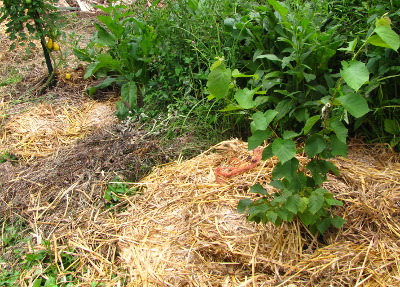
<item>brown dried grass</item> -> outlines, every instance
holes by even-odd
[[[0,142],[0,150],[7,150],[26,159],[30,159],[34,157],[44,157],[52,154],[62,147],[68,146],[78,139],[85,137],[86,134],[101,126],[110,125],[116,121],[114,114],[114,103],[110,102],[85,101],[81,106],[68,104],[58,105],[43,103],[36,106],[25,112],[11,118],[3,127]]]
[[[234,140],[221,143],[191,160],[176,162],[158,167],[141,181],[131,185],[139,188],[140,192],[115,208],[129,207],[125,212],[101,211],[97,208],[82,210],[78,218],[65,219],[65,224],[55,227],[51,233],[55,241],[64,243],[52,246],[60,252],[65,252],[66,246],[73,247],[81,265],[75,268],[76,276],[82,276],[82,287],[93,281],[103,282],[110,286],[120,286],[123,277],[127,280],[129,286],[400,286],[400,235],[399,217],[400,195],[399,158],[385,147],[354,144],[348,159],[340,158],[334,159],[341,172],[341,177],[332,177],[325,187],[346,203],[341,207],[334,210],[335,214],[344,216],[347,222],[343,228],[329,230],[322,238],[313,238],[297,220],[275,228],[272,224],[258,225],[246,221],[244,216],[235,212],[238,200],[254,195],[248,194],[248,188],[255,183],[266,184],[277,160],[272,159],[247,172],[228,179],[224,184],[215,183],[214,168],[227,164],[232,157],[245,158],[249,156],[245,143]],[[51,215],[38,212],[35,220],[38,230],[52,222]],[[59,195],[64,199],[75,186],[71,186]],[[307,160],[299,155],[300,162]],[[120,276],[113,279],[113,273]]]
[[[113,136],[113,132],[92,142],[82,141],[76,148],[89,150],[64,149],[91,131],[113,121],[111,103],[98,103],[89,101],[81,106],[41,104],[22,114],[10,118],[3,128],[2,145],[16,154],[29,158],[53,154],[53,158],[43,158],[39,165],[43,170],[23,170],[2,184],[7,190],[7,194],[26,191],[26,210],[19,211],[29,221],[36,243],[35,248],[42,248],[42,239],[51,240],[51,247],[55,255],[54,264],[60,266],[61,274],[72,273],[82,283],[75,286],[89,286],[92,281],[102,282],[109,286],[120,286],[125,279],[128,286],[400,286],[400,161],[398,156],[385,146],[352,143],[348,158],[337,158],[333,160],[340,170],[340,177],[331,176],[325,187],[346,204],[332,211],[348,220],[343,228],[330,230],[321,238],[313,238],[298,220],[277,227],[271,224],[259,225],[246,221],[245,216],[236,212],[237,201],[254,195],[248,193],[249,187],[258,182],[266,187],[277,160],[273,158],[241,174],[216,182],[215,168],[231,165],[233,158],[245,161],[253,157],[245,143],[237,140],[225,141],[194,158],[156,167],[151,174],[130,186],[138,188],[138,193],[110,209],[104,210],[101,195],[112,175],[101,176],[104,170],[103,162],[90,160],[90,155],[96,157],[90,149],[96,146],[96,153],[101,152],[101,142],[107,143],[101,157],[106,159],[116,142],[123,142],[124,138]],[[77,259],[72,267],[62,266],[60,259],[63,253],[74,255]],[[68,185],[48,182],[41,178],[46,172],[52,181],[65,178]],[[35,275],[26,270],[20,282],[32,282]],[[82,160],[91,164],[87,167],[94,170],[87,173],[84,167],[74,168],[69,166],[82,164]],[[8,206],[9,213],[2,211],[2,215],[13,214],[18,206],[14,203]],[[142,148],[129,152],[130,156],[141,152]],[[306,157],[298,155],[299,162],[306,163]],[[71,174],[63,176],[63,170]],[[79,171],[81,175],[72,173]]]

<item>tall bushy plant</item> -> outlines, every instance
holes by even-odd
[[[80,59],[89,62],[84,78],[88,78],[92,76],[96,76],[104,79],[101,83],[89,89],[89,94],[93,94],[96,90],[105,88],[111,85],[116,84],[121,87],[121,100],[117,102],[117,116],[122,119],[127,117],[129,113],[142,105],[142,99],[145,93],[145,89],[150,77],[148,72],[149,64],[152,60],[155,52],[155,43],[157,39],[156,34],[153,27],[135,17],[134,12],[130,10],[124,5],[110,5],[108,6],[95,6],[107,14],[96,16],[100,23],[94,24],[97,30],[87,47],[74,49],[74,54]]]
[[[59,32],[56,21],[60,18],[57,9],[52,5],[57,1],[53,0],[27,0],[23,1],[3,0],[3,4],[0,8],[0,22],[6,21],[6,32],[12,42],[10,49],[14,49],[18,45],[22,46],[35,47],[33,40],[39,40],[43,51],[50,79],[53,77],[53,64],[49,53],[53,45],[49,46],[46,42],[46,36],[52,41],[57,39]]]
[[[295,9],[274,0],[268,0],[270,6],[257,7],[257,11],[268,11],[268,17],[276,17],[274,29],[280,36],[276,39],[285,45],[279,54],[265,54],[256,49],[253,62],[263,59],[269,60],[261,69],[270,64],[268,72],[257,70],[251,75],[241,73],[237,70],[231,71],[220,58],[212,65],[208,80],[208,87],[211,97],[231,101],[226,110],[246,110],[250,115],[252,136],[248,139],[249,150],[254,149],[268,139],[272,142],[263,150],[263,160],[275,156],[280,160],[273,170],[271,185],[277,192],[269,192],[260,185],[253,186],[250,191],[261,194],[261,198],[254,201],[250,199],[242,200],[237,207],[240,212],[246,212],[249,220],[263,223],[270,221],[277,225],[284,221],[291,221],[296,215],[314,233],[323,233],[331,226],[340,227],[345,223],[342,218],[330,215],[329,207],[342,204],[327,190],[322,187],[323,182],[327,180],[327,172],[338,173],[337,169],[328,159],[334,156],[346,155],[349,117],[361,118],[370,111],[362,89],[369,90],[375,89],[370,80],[371,73],[365,62],[359,61],[358,57],[365,52],[365,47],[370,45],[397,50],[400,44],[399,36],[392,30],[389,17],[378,18],[360,48],[355,40],[349,42],[347,47],[341,49],[353,55],[349,61],[342,61],[340,73],[334,75],[328,68],[328,61],[336,52],[337,45],[329,47],[327,34],[308,31],[309,20],[301,20]],[[296,138],[301,138],[305,143],[303,150],[309,159],[305,166],[301,166],[295,155],[299,151],[296,146]],[[248,83],[249,87],[243,88],[238,85],[239,79],[249,78],[253,78]],[[265,86],[264,81],[268,81],[275,79],[273,83]],[[328,43],[319,47],[317,43]],[[317,75],[324,79],[320,82]],[[270,49],[277,49],[276,44]]]

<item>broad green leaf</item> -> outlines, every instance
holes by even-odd
[[[307,197],[301,197],[300,200],[298,211],[302,213],[307,209],[309,201],[309,198]]]
[[[371,110],[368,108],[368,104],[365,98],[358,94],[354,93],[350,93],[340,97],[337,99],[350,114],[356,118],[360,118]]]
[[[386,16],[385,17],[377,18],[376,19],[376,27],[381,26],[389,26],[389,28],[392,22],[390,18]]]
[[[88,79],[90,77],[94,74],[94,71],[100,63],[96,61],[96,62],[91,63],[87,66],[86,71],[84,77],[84,79]]]
[[[287,209],[283,207],[282,207],[278,209],[277,210],[278,216],[283,220],[289,222],[293,220],[294,214],[292,212]]]
[[[352,41],[348,42],[348,47],[346,48],[339,48],[338,50],[353,52],[354,52],[358,41],[357,37],[356,39],[355,39]]]
[[[234,97],[239,105],[244,109],[250,109],[255,107],[256,105],[255,101],[253,99],[255,92],[255,90],[249,90],[248,88],[244,88],[244,89],[237,90],[237,91],[234,96]]]
[[[277,213],[272,211],[268,211],[266,214],[267,219],[274,224],[276,224],[278,215]]]
[[[31,286],[32,287],[41,287],[42,285],[42,279],[40,278],[36,279],[35,279]]]
[[[280,162],[275,166],[272,172],[272,179],[274,180],[278,180],[284,178],[288,180],[289,181],[291,181],[293,177],[296,173],[299,165],[299,161],[295,158],[292,158],[292,159],[288,161],[283,164]]]
[[[295,106],[294,101],[293,101],[289,99],[283,99],[285,100],[281,100],[277,105],[276,104],[275,111],[279,113],[276,115],[275,120],[278,121],[284,117],[290,112],[294,109]]]
[[[260,59],[265,58],[272,61],[281,61],[281,59],[279,59],[276,55],[272,54],[263,54],[265,55],[260,55],[256,57],[256,59]]]
[[[285,139],[292,139],[298,136],[299,134],[293,131],[285,131],[282,136],[284,140]]]
[[[101,45],[109,47],[113,46],[117,44],[117,39],[114,35],[110,33],[104,28],[98,24],[95,24],[97,30],[95,42]]]
[[[307,120],[303,129],[303,133],[304,135],[308,134],[312,127],[320,120],[320,116],[319,115],[315,115],[317,116],[314,116],[308,119]]]
[[[308,109],[306,108],[297,108],[293,113],[294,116],[298,122],[305,122],[309,117]]]
[[[326,198],[325,201],[331,206],[343,206],[343,202],[335,199],[333,198]]]
[[[304,77],[305,78],[307,83],[316,79],[316,75],[308,73],[307,73],[303,71],[302,73]]]
[[[309,200],[309,210],[312,214],[316,214],[323,206],[324,201],[324,197],[322,195],[313,193],[310,197]]]
[[[266,120],[267,125],[269,125],[278,113],[276,110],[267,110],[264,114],[264,116]]]
[[[369,72],[365,64],[356,60],[352,60],[348,62],[342,60],[342,68],[343,68],[340,72],[340,73],[347,84],[349,86],[357,92],[363,84],[364,85],[369,79]]]
[[[276,11],[281,15],[283,21],[286,21],[286,16],[287,16],[289,12],[288,8],[283,5],[282,3],[275,0],[268,0],[268,2],[274,9]]]
[[[327,217],[329,218],[326,218],[320,221],[316,224],[317,226],[318,231],[322,234],[326,232],[325,231],[331,226],[331,218]]]
[[[211,65],[210,70],[211,71],[212,71],[216,68],[222,65],[223,63],[223,59],[220,59],[216,61]]]
[[[258,130],[254,132],[252,136],[248,138],[248,149],[251,150],[252,150],[263,144],[264,140],[268,139],[272,134],[272,131],[270,130]]]
[[[136,107],[137,103],[137,86],[135,82],[131,81],[126,83],[121,87],[121,99],[129,104],[130,109],[134,109]]]
[[[261,184],[257,184],[253,185],[250,189],[250,192],[259,194],[263,195],[267,195],[267,192]]]
[[[337,216],[333,218],[331,218],[331,223],[334,227],[339,228],[343,226],[346,222],[347,221],[342,218],[338,216]]]
[[[341,141],[336,135],[332,134],[330,137],[331,142],[331,146],[332,150],[331,152],[333,156],[347,156],[347,144]]]
[[[372,35],[372,36],[368,38],[368,42],[373,45],[375,46],[387,48],[391,48],[391,46],[390,46],[384,41],[383,41],[381,37],[377,35]]]
[[[320,153],[326,148],[326,144],[322,136],[317,134],[314,134],[306,140],[305,147],[305,151],[307,154],[308,158],[312,158],[316,155]]]
[[[344,143],[346,143],[347,136],[348,134],[348,130],[340,120],[336,118],[337,119],[333,119],[330,123],[330,126],[336,135],[338,139]]]
[[[272,145],[270,144],[266,147],[265,147],[262,153],[262,160],[266,160],[274,156],[273,152],[272,151]]]
[[[107,15],[100,15],[96,17],[98,18],[97,19],[107,26],[108,29],[113,33],[116,38],[120,38],[124,31],[124,26],[114,20],[111,16]]]
[[[110,86],[111,85],[116,82],[117,79],[112,77],[107,77],[106,79],[94,87],[96,87],[98,89],[103,89]]]
[[[288,161],[292,159],[296,154],[296,146],[294,141],[287,139],[281,139],[277,139],[276,138],[272,144],[272,150],[274,155],[276,155],[281,162],[283,164]]]
[[[229,92],[230,85],[231,79],[231,70],[226,68],[224,65],[220,65],[216,67],[209,73],[207,83],[208,91],[214,96],[218,99],[222,99],[226,98]]]
[[[260,111],[258,111],[252,115],[252,118],[255,126],[257,130],[266,130],[268,126],[267,120],[264,115],[265,114]]]
[[[298,215],[300,219],[303,223],[304,225],[308,226],[314,223],[315,221],[315,216],[312,214],[308,212],[303,212],[305,213],[299,213]]]
[[[388,26],[380,25],[382,26],[377,26],[374,30],[374,31],[382,40],[384,42],[392,49],[396,52],[399,48],[400,44],[400,39],[399,35],[395,32]]]
[[[277,189],[283,189],[285,188],[285,184],[280,180],[276,180],[272,181],[268,184]]]
[[[290,190],[286,189],[284,189],[281,194],[275,194],[273,199],[272,202],[277,203],[282,203],[286,202],[288,198],[292,195],[292,192]]]
[[[279,78],[281,76],[281,72],[279,71],[276,71],[268,73],[263,77],[267,79],[270,78]]]
[[[248,216],[247,220],[251,220],[256,222],[260,222],[260,220],[266,221],[265,220],[265,215],[268,210],[269,209],[267,205],[263,204],[262,204],[255,206],[251,206],[248,211],[249,216]]]
[[[311,173],[313,179],[317,185],[319,185],[326,181],[326,175],[328,171],[328,168],[325,160],[313,159],[306,165],[306,167]]]
[[[296,214],[299,210],[301,203],[301,199],[299,195],[295,194],[291,196],[287,199],[285,206],[289,211]]]
[[[398,121],[397,120],[385,119],[384,122],[384,127],[385,131],[391,134],[395,135],[399,135],[400,133],[400,125]]]
[[[259,76],[257,74],[249,75],[244,74],[240,73],[238,69],[236,69],[232,71],[232,77],[235,78],[242,77],[247,78],[251,78],[251,77],[255,79],[256,80],[257,80]]]
[[[253,202],[251,199],[245,198],[247,199],[244,199],[240,200],[237,207],[237,211],[240,213],[244,213],[245,212],[247,208],[251,206]]]

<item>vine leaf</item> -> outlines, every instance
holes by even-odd
[[[297,213],[299,210],[301,203],[301,199],[299,195],[295,194],[288,198],[286,203],[286,207],[289,211],[293,213]]]
[[[331,218],[331,223],[334,227],[339,228],[343,226],[346,222],[347,221],[342,218],[338,216],[337,216],[333,218]]]
[[[309,210],[312,214],[316,214],[323,206],[324,198],[321,194],[315,193],[314,193],[310,196],[309,201]]]
[[[296,154],[296,146],[294,142],[294,141],[287,139],[281,139],[277,139],[276,138],[272,144],[272,150],[274,155],[276,155],[282,164],[292,159]]]
[[[259,194],[263,195],[267,195],[267,192],[261,184],[257,184],[253,185],[250,189],[250,192]]]
[[[264,141],[272,135],[272,131],[270,130],[258,130],[254,132],[252,136],[248,138],[248,150],[252,150],[256,148],[261,145]]]
[[[322,136],[317,134],[315,134],[308,138],[305,144],[305,151],[307,154],[309,158],[311,158],[315,156],[317,154],[322,152],[326,148],[326,144]]]
[[[303,134],[307,134],[316,123],[320,120],[320,116],[318,115],[308,118],[303,129]]]
[[[340,73],[347,84],[349,86],[357,92],[363,84],[364,85],[369,79],[369,72],[365,64],[356,60],[352,60],[348,62],[342,60],[342,68],[343,68],[340,72]]]
[[[231,79],[231,70],[226,68],[223,64],[220,64],[220,65],[216,67],[209,73],[208,78],[207,84],[208,90],[212,96],[216,97],[214,98],[221,99],[226,98],[229,92],[229,87]]]
[[[359,118],[366,114],[370,111],[367,101],[361,95],[354,93],[349,93],[338,98],[338,100],[349,113],[356,118]]]

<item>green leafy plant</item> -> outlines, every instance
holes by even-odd
[[[48,37],[49,41],[55,41],[58,37],[59,32],[55,21],[57,21],[59,17],[57,10],[52,4],[57,1],[53,0],[28,0],[22,1],[4,0],[1,8],[0,6],[0,22],[6,21],[6,32],[13,43],[9,49],[14,49],[16,45],[25,46],[27,41],[30,48],[36,46],[32,40],[35,39],[39,40],[42,48],[49,75],[49,83],[56,84],[53,80],[53,66],[49,51],[54,45],[48,46],[49,42],[46,42],[46,37]]]
[[[117,177],[115,177],[113,182],[109,183],[103,197],[108,203],[107,206],[110,207],[114,206],[119,203],[123,197],[131,196],[137,192],[137,188],[130,188],[129,185],[123,182]]]
[[[397,50],[400,43],[399,36],[390,28],[390,19],[386,17],[376,19],[375,27],[368,36],[361,47],[356,50],[356,41],[351,41],[346,48],[340,49],[354,53],[350,61],[342,61],[340,76],[335,83],[328,83],[328,87],[318,88],[326,94],[317,99],[310,94],[301,94],[299,79],[307,81],[304,71],[297,69],[297,64],[304,65],[304,61],[298,61],[293,55],[306,59],[296,50],[299,45],[292,45],[294,37],[289,41],[282,38],[283,42],[290,42],[290,60],[285,63],[293,62],[288,71],[292,77],[285,86],[292,87],[292,93],[284,93],[278,90],[271,90],[268,94],[262,83],[259,72],[251,75],[245,75],[236,70],[232,71],[226,67],[223,58],[218,59],[211,67],[207,85],[211,98],[228,100],[229,104],[225,110],[245,110],[252,118],[251,126],[252,135],[248,140],[249,151],[254,149],[270,138],[270,144],[263,150],[263,160],[276,156],[279,161],[273,170],[270,184],[275,190],[268,191],[260,185],[253,186],[249,191],[262,195],[260,199],[255,200],[247,199],[241,200],[238,205],[238,211],[248,214],[248,220],[265,223],[269,221],[277,225],[284,221],[291,221],[297,216],[312,233],[323,233],[331,226],[340,227],[346,222],[340,217],[330,215],[330,207],[343,205],[341,201],[335,199],[331,193],[322,187],[329,172],[338,173],[337,168],[327,159],[337,156],[347,155],[348,118],[349,114],[358,120],[370,111],[367,101],[360,92],[361,87],[373,89],[374,85],[370,81],[370,72],[365,63],[356,59],[368,44]],[[283,21],[282,25],[286,25],[285,18],[289,13],[288,7],[274,0],[268,0],[270,4]],[[253,85],[257,82],[261,84],[251,88],[240,88],[237,83],[239,79],[252,78],[249,82]],[[295,154],[303,150],[308,158],[308,162],[301,166]],[[275,108],[269,108],[274,92],[284,95],[282,100],[274,104]],[[276,129],[281,125],[288,127],[285,123],[293,123],[293,119],[301,124],[301,130],[296,129],[299,125],[292,125],[293,129]],[[271,74],[282,77],[283,73],[279,70],[261,74],[263,79],[269,78]],[[264,58],[274,61],[283,62],[277,56],[269,54]],[[304,141],[304,147],[297,148],[296,139]],[[316,71],[307,64],[308,73],[315,75]],[[302,96],[302,100],[293,99],[295,95]],[[312,50],[305,55],[312,55]],[[286,69],[286,64],[280,68]]]
[[[28,235],[31,231],[24,220],[18,219],[12,223],[7,220],[3,221],[1,231],[1,253],[0,262],[5,263],[6,268],[3,268],[0,272],[0,286],[37,286],[44,286],[51,287],[59,286],[66,287],[75,286],[77,281],[74,271],[77,262],[76,258],[73,254],[73,250],[68,249],[64,250],[58,250],[57,255],[57,261],[51,246],[50,241],[43,240],[39,245],[32,246],[32,238]],[[31,276],[25,276],[26,272]]]
[[[89,89],[89,95],[93,95],[98,89],[103,89],[115,84],[121,87],[121,100],[117,102],[117,116],[122,119],[125,118],[138,107],[141,107],[146,85],[149,79],[148,72],[148,66],[152,59],[154,52],[156,38],[156,34],[153,27],[148,25],[134,16],[134,12],[129,10],[126,5],[109,5],[108,7],[102,6],[95,6],[100,9],[107,15],[100,15],[96,18],[101,22],[95,24],[97,31],[92,39],[86,48],[75,48],[73,52],[79,59],[89,62],[84,78],[88,78],[94,76],[104,79],[101,83]]]
[[[18,157],[13,154],[12,154],[8,152],[2,152],[4,153],[0,153],[0,163],[3,163],[7,161],[14,162],[18,160]]]

